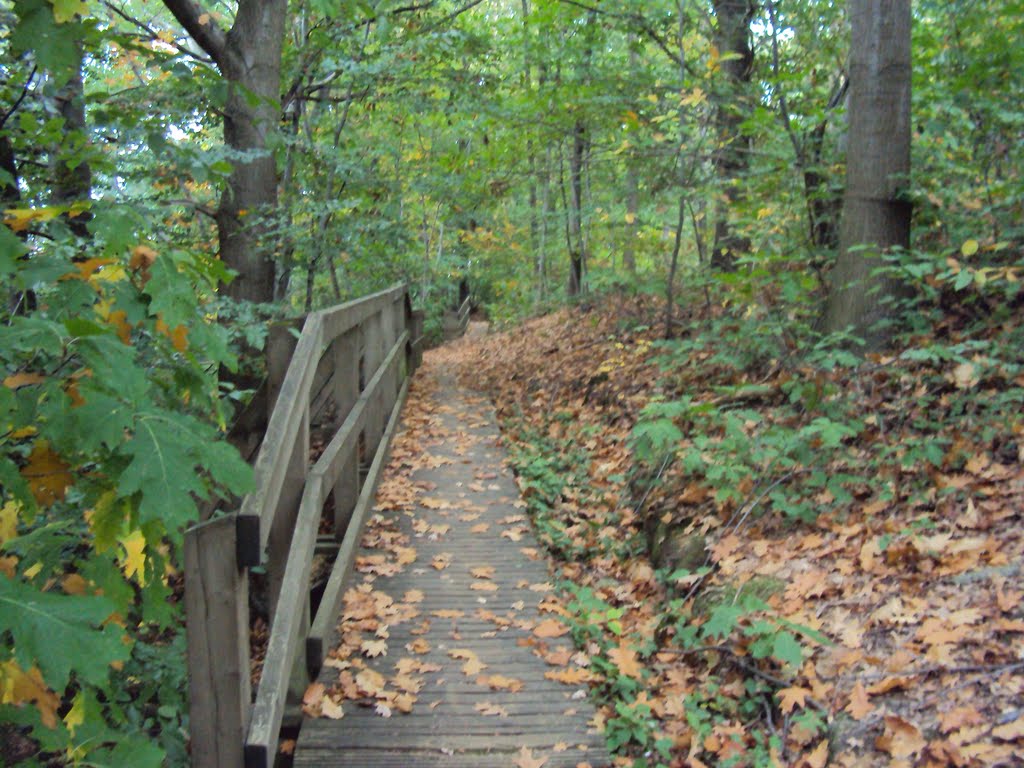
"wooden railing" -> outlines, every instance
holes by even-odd
[[[408,388],[408,378],[421,359],[422,313],[413,313],[407,288],[402,285],[306,317],[297,339],[292,326],[275,327],[268,341],[268,394],[270,413],[265,435],[255,463],[255,490],[243,499],[240,510],[195,525],[185,533],[185,604],[187,625],[192,765],[204,767],[273,766],[290,687],[298,695],[322,665],[325,643],[340,607],[343,578],[351,571],[354,555]],[[258,686],[253,698],[250,683],[250,568],[265,567],[271,633]],[[333,492],[335,564],[315,615],[311,616],[310,575],[325,500]],[[335,432],[314,465],[309,463],[311,426],[333,413]]]
[[[471,307],[471,293],[467,282],[464,278],[458,285],[458,297],[453,308],[449,309],[443,316],[443,332],[445,340],[455,339],[464,335],[468,326]]]

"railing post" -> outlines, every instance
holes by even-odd
[[[386,354],[382,313],[378,312],[365,320],[363,338],[363,352],[364,366],[368,380],[379,367]],[[364,460],[368,461],[376,452],[383,431],[384,421],[379,398],[375,397],[367,405],[366,418],[363,432],[365,449]]]
[[[358,326],[337,337],[332,344],[334,398],[340,427],[359,396],[359,358],[360,332]],[[338,477],[333,486],[334,508],[334,537],[340,542],[343,538],[360,492],[359,459],[357,452],[353,450],[350,457],[341,468]]]
[[[250,714],[248,573],[236,565],[236,525],[233,516],[223,516],[186,530],[184,542],[185,600],[191,731],[191,763],[194,768],[243,768],[243,742]]]
[[[270,530],[267,551],[268,601],[270,618],[274,616],[293,529],[309,468],[310,424],[309,396],[307,392],[302,394],[304,398],[302,420],[293,445],[277,507]],[[292,323],[272,325],[267,341],[268,405],[272,412],[298,341],[292,330]]]

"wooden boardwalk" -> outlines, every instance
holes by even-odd
[[[437,382],[429,364],[419,373],[378,499],[379,514],[368,524],[355,573],[350,578],[332,651],[307,699],[309,712],[321,716],[304,718],[294,757],[295,766],[419,766],[486,767],[610,765],[603,735],[590,724],[596,712],[586,696],[585,672],[569,663],[574,649],[557,621],[548,568],[529,527],[515,481],[507,468],[490,404],[447,381]],[[559,683],[557,676],[578,681],[573,684]]]

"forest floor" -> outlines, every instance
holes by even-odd
[[[997,396],[999,384],[963,364],[941,367],[876,360],[856,366],[805,372],[824,399],[846,397],[863,420],[845,431],[809,407],[792,408],[796,368],[773,358],[742,367],[723,366],[713,333],[700,336],[700,309],[683,318],[680,335],[691,339],[683,360],[659,342],[660,302],[625,297],[542,316],[504,333],[474,334],[434,352],[434,364],[457,370],[463,383],[487,393],[495,402],[537,535],[553,555],[567,623],[582,653],[573,661],[590,681],[617,765],[971,766],[1024,764],[1024,604],[1022,600],[1024,473],[1013,426],[1008,436],[972,429],[972,412],[951,415],[951,404]],[[683,437],[661,462],[638,461],[636,447],[645,406],[684,397],[692,413],[722,416],[722,430],[696,416],[673,419]],[[734,493],[722,493],[722,446],[738,436],[733,453],[769,442],[782,427],[817,436],[809,442],[808,467],[753,458],[727,478]],[[820,483],[798,503],[778,493],[813,475]],[[879,444],[893,447],[879,460]]]

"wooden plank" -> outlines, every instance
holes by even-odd
[[[245,765],[249,768],[269,768],[273,765],[291,674],[297,651],[302,646],[299,642],[300,631],[304,629],[301,619],[307,614],[309,597],[309,580],[313,554],[323,501],[323,482],[320,476],[313,472],[306,485],[282,583],[278,610],[273,617],[263,670],[254,705],[245,743]]]
[[[326,339],[330,340],[347,331],[363,323],[368,318],[379,312],[393,301],[396,296],[400,296],[407,292],[407,287],[403,282],[392,287],[371,295],[319,312],[323,319]]]
[[[326,643],[334,626],[341,604],[344,583],[350,575],[368,512],[372,506],[383,469],[387,463],[390,446],[401,417],[401,410],[407,397],[409,384],[406,378],[392,411],[378,450],[371,465],[350,522],[346,530],[318,609],[307,638],[307,661],[310,665],[310,678],[315,677],[321,668],[326,650]]]
[[[350,411],[345,421],[325,448],[313,470],[320,473],[329,487],[338,480],[341,469],[354,453],[360,430],[365,428],[369,408],[380,391],[389,369],[395,366],[399,358],[404,352],[404,346],[408,336],[408,332],[403,332],[399,339],[392,347],[387,356],[379,366]]]
[[[201,768],[240,768],[243,763],[242,745],[250,710],[249,634],[248,617],[248,574],[236,566],[236,526],[233,517],[224,515],[186,530],[184,541],[185,602],[190,708],[192,765]]]
[[[254,566],[259,564],[270,534],[271,520],[276,510],[292,451],[308,407],[308,395],[321,347],[322,321],[318,312],[308,317],[277,398],[280,405],[274,407],[254,470],[256,489],[244,498],[238,520],[240,528],[239,539],[246,547],[239,546],[240,565]],[[248,541],[254,528],[258,528],[257,542]]]
[[[309,473],[310,411],[308,407],[299,413],[300,424],[281,485],[275,512],[271,520],[266,549],[267,560],[269,616],[274,616],[292,541],[292,537]]]
[[[334,363],[333,388],[339,426],[347,419],[359,397],[359,328],[354,328],[337,337],[332,343],[330,353]],[[338,478],[332,482],[334,498],[334,529],[336,539],[340,541],[344,534],[359,494],[358,458],[352,450],[350,457],[339,464]]]

